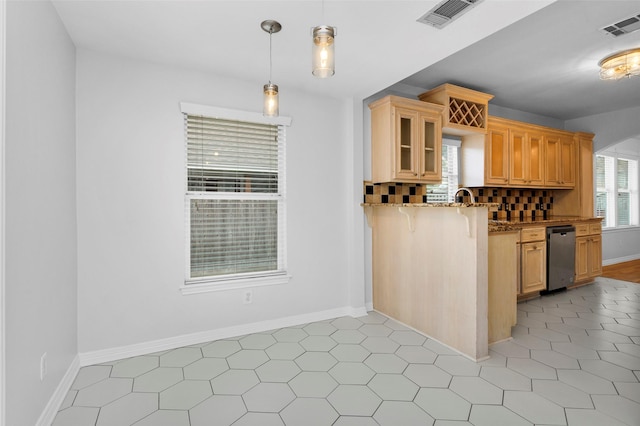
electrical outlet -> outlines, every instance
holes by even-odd
[[[250,290],[245,290],[243,294],[243,302],[244,304],[248,304],[252,303],[252,291]]]
[[[41,356],[40,363],[40,380],[43,381],[47,373],[47,354],[46,352]]]

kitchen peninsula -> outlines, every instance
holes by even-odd
[[[497,204],[438,203],[434,204],[365,204],[368,221],[373,230],[373,302],[376,310],[420,331],[457,350],[476,361],[488,357],[488,210],[497,208]],[[511,304],[516,304],[515,295]]]

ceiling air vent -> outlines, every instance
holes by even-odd
[[[471,9],[483,0],[446,0],[441,2],[432,9],[417,20],[417,21],[440,29],[447,25]]]
[[[602,28],[602,32],[603,31],[615,37],[618,37],[636,31],[640,29],[640,14],[638,14],[627,18],[621,21]]]

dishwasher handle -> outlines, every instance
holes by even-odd
[[[559,233],[563,236],[567,235],[569,233],[575,233],[575,227],[573,226],[559,226],[555,227],[548,227],[547,230],[547,234],[555,234]]]

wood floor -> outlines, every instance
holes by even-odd
[[[606,266],[603,266],[603,275],[604,277],[616,279],[636,283],[640,283],[640,259]]]

